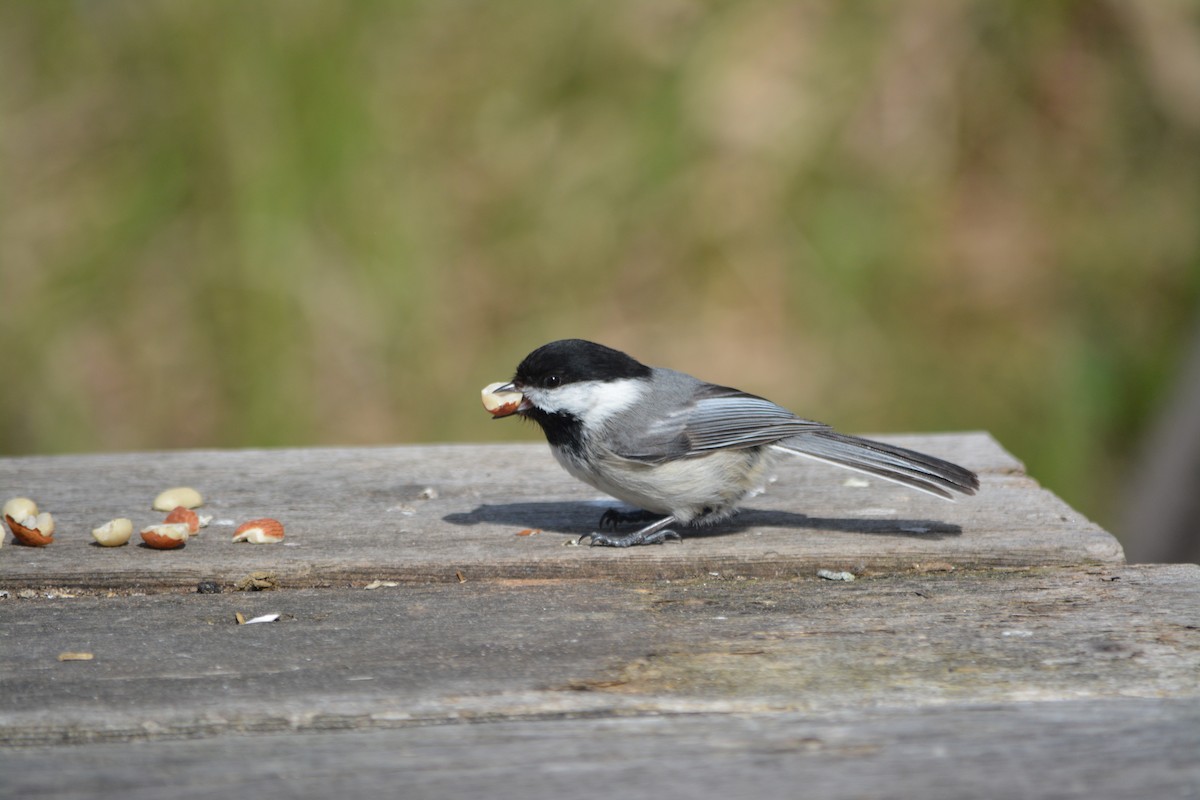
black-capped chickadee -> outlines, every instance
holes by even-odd
[[[648,367],[622,352],[589,341],[570,339],[551,342],[533,351],[519,365],[511,383],[489,388],[496,394],[520,393],[520,397],[492,412],[497,418],[517,414],[539,423],[557,460],[571,475],[649,514],[627,514],[611,509],[601,518],[601,528],[630,520],[658,517],[653,523],[626,535],[591,533],[591,544],[618,547],[655,543],[680,536],[669,526],[713,523],[731,516],[743,498],[763,485],[779,455],[800,455],[877,476],[950,500],[953,492],[973,495],[979,485],[977,474],[950,462],[907,449],[838,433],[825,424],[803,419],[765,399],[731,388],[712,384],[673,370]]]

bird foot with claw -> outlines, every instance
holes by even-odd
[[[621,536],[616,536],[598,532],[589,534],[582,538],[588,538],[591,546],[626,547],[653,544],[660,544],[669,539],[680,540],[680,536],[676,531],[666,529],[648,532],[638,531]]]

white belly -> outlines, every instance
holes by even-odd
[[[633,506],[666,516],[672,515],[683,524],[702,516],[713,521],[727,517],[747,494],[764,483],[772,458],[767,450],[757,448],[718,451],[706,456],[651,465],[610,456],[598,459],[592,465],[574,457],[560,448],[552,448],[556,459],[574,477]]]

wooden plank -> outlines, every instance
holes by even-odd
[[[734,525],[688,536],[680,543],[622,551],[561,546],[590,529],[605,503],[559,470],[541,445],[151,453],[0,460],[4,495],[29,494],[59,517],[59,541],[44,550],[5,546],[0,555],[0,797],[326,797],[332,794],[521,797],[793,795],[963,797],[1178,796],[1195,791],[1200,726],[1200,566],[1125,566],[1117,542],[1043,490],[989,436],[964,435],[891,439],[971,465],[984,477],[981,495],[952,505],[803,461],[790,462]],[[195,484],[220,521],[277,515],[289,525],[288,545],[256,547],[229,543],[230,525],[214,526],[177,552],[91,547],[86,530],[116,515],[150,523],[149,501],[161,488]],[[252,570],[274,572],[283,591],[232,593],[228,585]],[[817,568],[850,569],[861,577],[851,583],[817,580]],[[238,626],[238,614],[280,613],[280,622]],[[189,592],[200,579],[215,579],[227,589],[218,595]],[[375,578],[398,582],[375,590],[357,589]],[[87,653],[89,661],[60,661],[63,652]]]
[[[680,582],[551,581],[405,585],[375,590],[307,590],[234,594],[19,600],[0,601],[0,746],[206,737],[230,733],[383,729],[464,722],[639,715],[798,713],[820,716],[889,708],[908,709],[1130,697],[1200,698],[1200,566],[1181,565],[888,576],[845,583],[806,579],[740,579],[734,575]],[[276,611],[281,622],[237,626],[238,611],[248,617]],[[90,662],[58,661],[64,651],[93,653]]]
[[[952,504],[882,482],[863,482],[857,474],[798,459],[786,462],[766,493],[750,501],[745,512],[723,527],[686,532],[683,542],[626,550],[562,546],[592,529],[608,501],[563,473],[542,444],[143,453],[0,459],[0,484],[6,496],[29,495],[59,520],[55,544],[43,550],[9,546],[0,551],[0,584],[9,589],[56,586],[90,590],[184,588],[209,579],[229,586],[253,570],[270,570],[288,587],[342,586],[374,580],[441,581],[522,578],[679,578],[728,571],[759,577],[807,576],[822,568],[884,573],[922,568],[930,563],[975,567],[1122,563],[1120,544],[1025,475],[1020,464],[985,433],[955,435],[878,437],[956,460],[982,473],[983,489],[978,495]],[[218,523],[179,551],[157,552],[136,545],[108,550],[90,544],[89,529],[116,516],[130,516],[139,526],[161,520],[148,506],[163,487],[191,484],[204,492]],[[277,546],[232,545],[230,523],[263,516],[275,516],[287,524],[288,544]],[[515,536],[521,529],[540,529],[538,536]]]
[[[360,732],[226,736],[202,740],[0,750],[0,796],[18,798],[154,800],[251,796],[257,799],[353,797],[485,797],[491,800],[532,800],[568,797],[660,800],[664,798],[795,797],[845,798],[884,797],[959,800],[966,798],[1157,798],[1194,796],[1200,781],[1200,702],[1156,699],[1120,699],[869,711],[861,714],[820,717],[790,712],[731,715],[708,714],[509,721]]]

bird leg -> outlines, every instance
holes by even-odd
[[[615,507],[605,510],[599,521],[599,527],[602,529],[606,528],[615,530],[620,525],[635,523],[643,523],[661,518],[656,514],[642,509],[631,511],[624,511]]]

